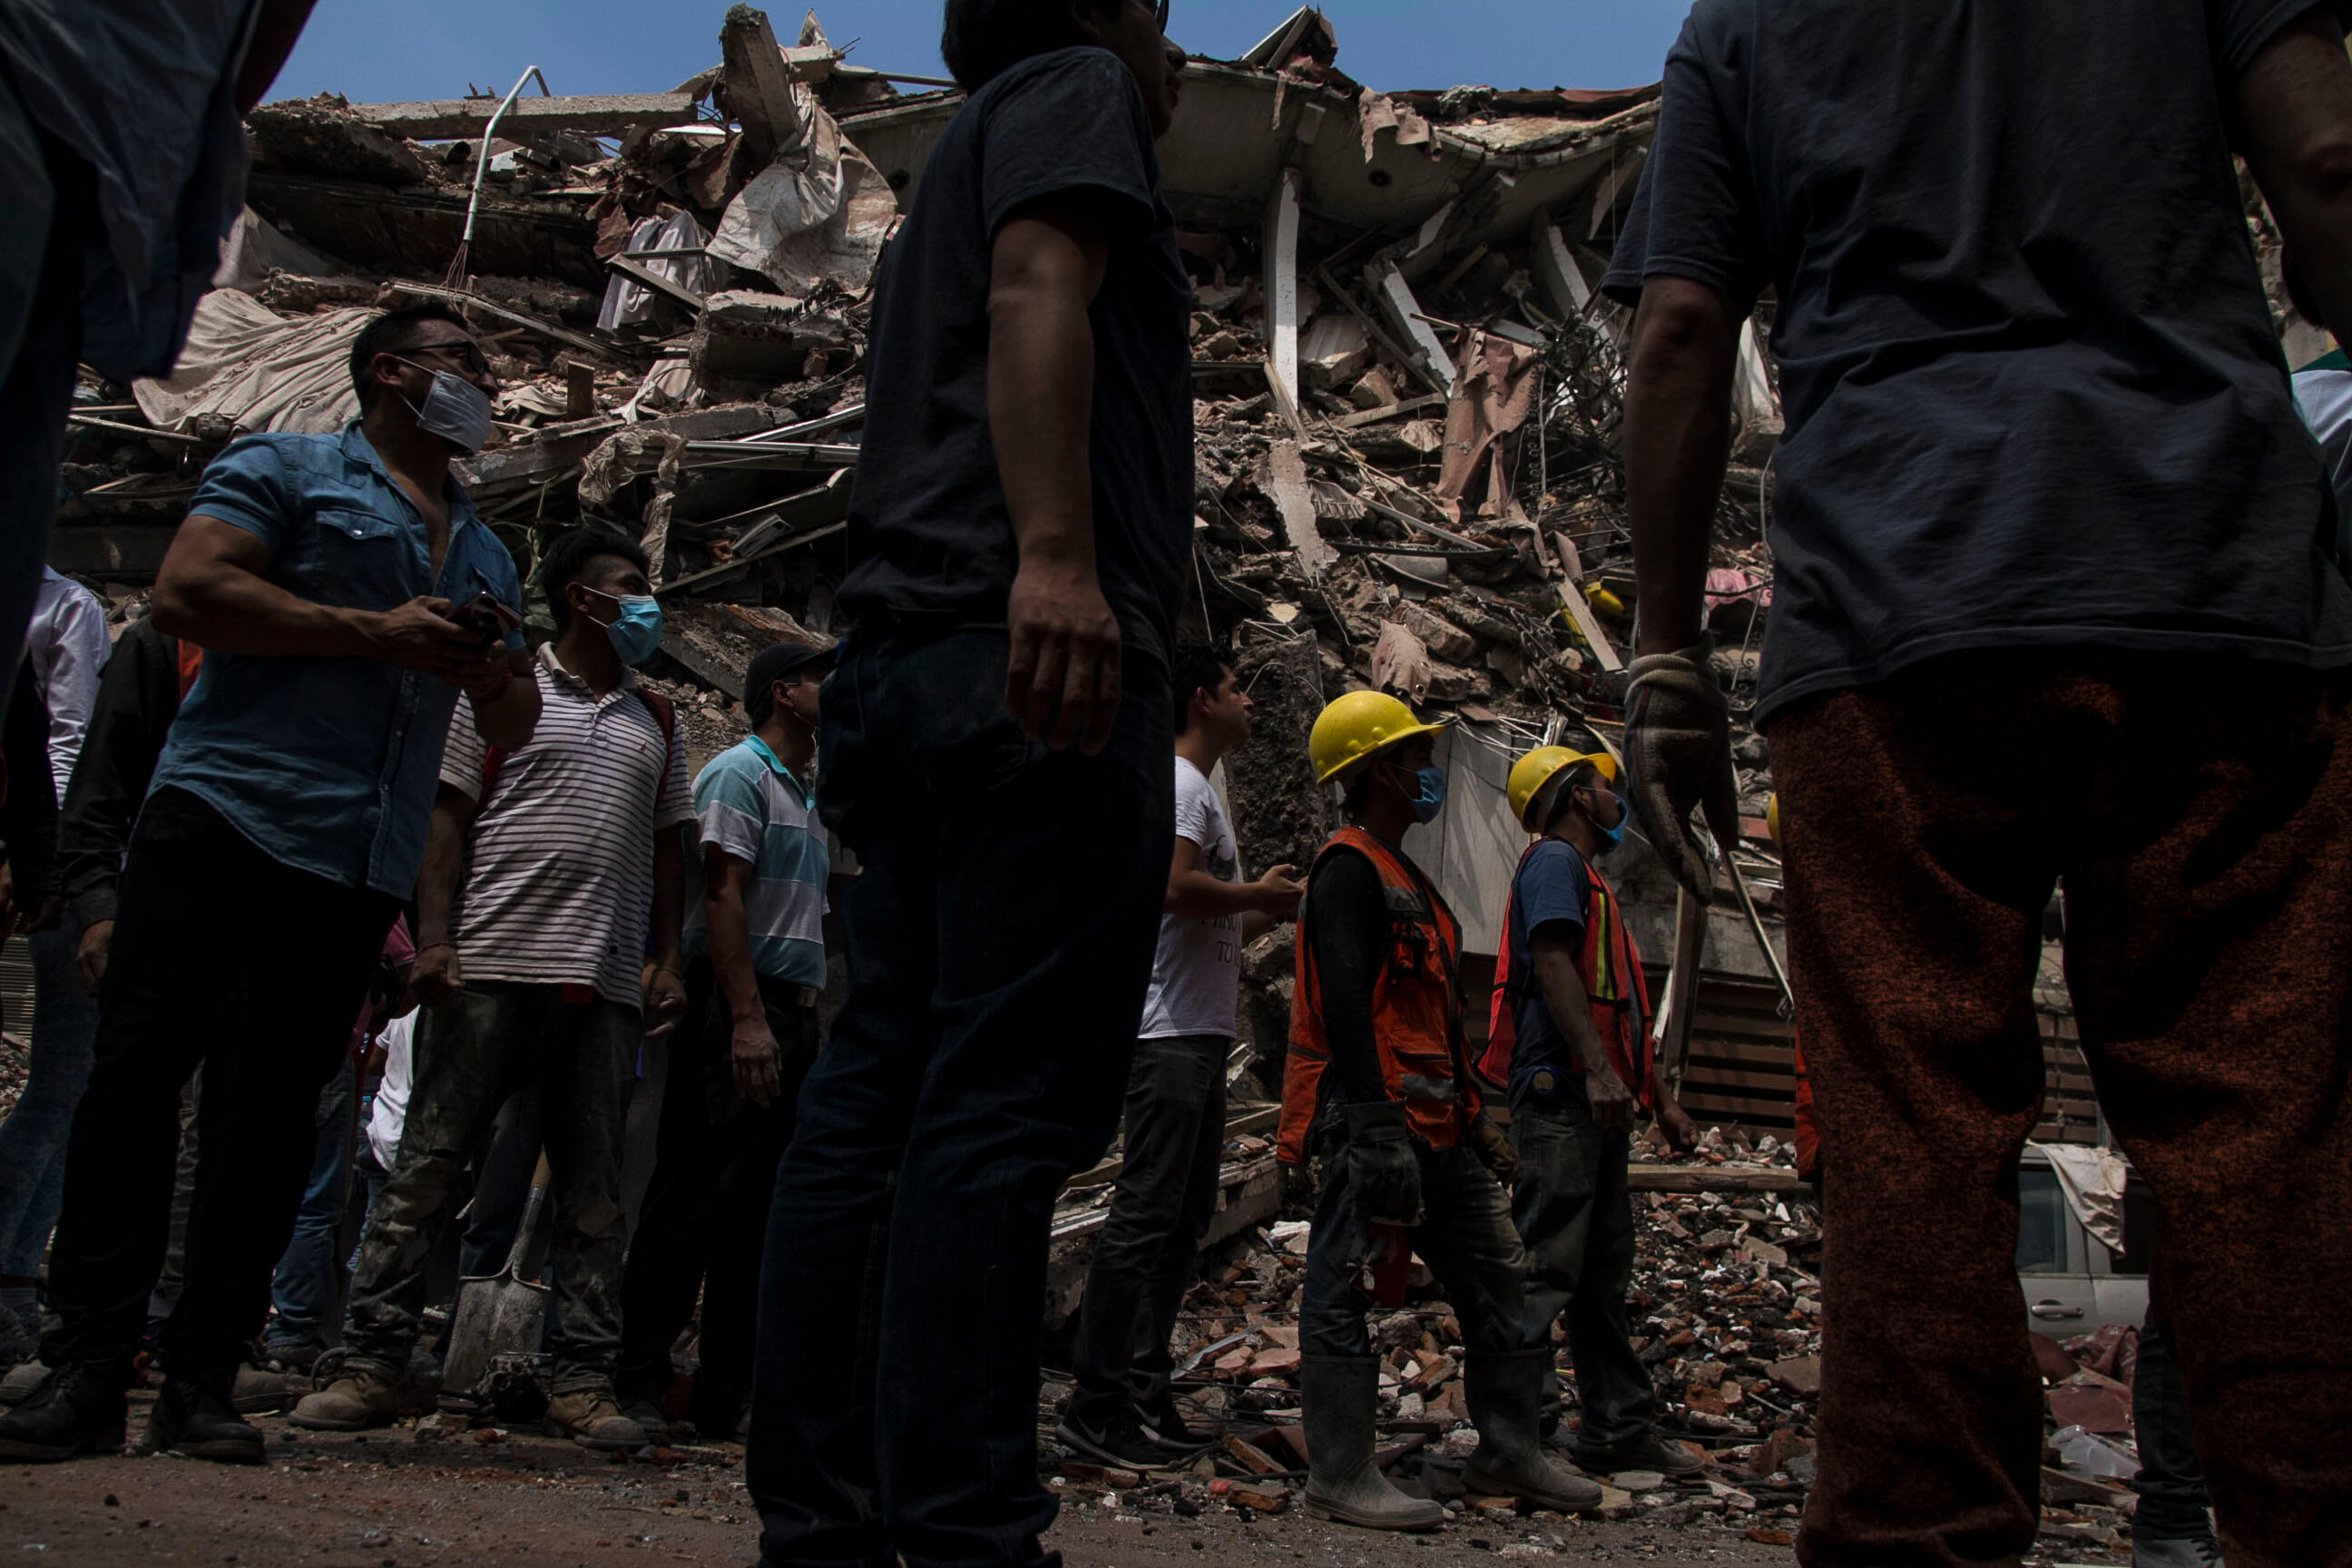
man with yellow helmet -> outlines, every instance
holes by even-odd
[[[1622,841],[1630,811],[1613,787],[1619,773],[1613,756],[1548,746],[1523,755],[1511,770],[1507,791],[1515,817],[1536,837],[1519,861],[1506,907],[1485,1072],[1509,1090],[1513,1138],[1519,1152],[1512,1215],[1528,1254],[1524,1344],[1549,1365],[1552,1323],[1564,1318],[1583,1417],[1571,1451],[1586,1469],[1695,1473],[1705,1462],[1696,1453],[1654,1436],[1651,1382],[1632,1347],[1625,1305],[1635,1250],[1628,1173],[1632,1127],[1645,1106],[1678,1149],[1694,1146],[1697,1130],[1656,1075],[1648,1039],[1649,1005],[1641,961],[1617,900],[1596,863]],[[1561,1419],[1557,1380],[1546,1378],[1540,1424],[1549,1436]]]
[[[1315,721],[1308,744],[1318,783],[1341,785],[1347,821],[1316,856],[1302,909],[1278,1153],[1289,1164],[1321,1160],[1321,1183],[1301,1297],[1301,1388],[1311,1468],[1304,1502],[1314,1516],[1375,1529],[1428,1529],[1444,1517],[1436,1504],[1393,1489],[1373,1461],[1379,1370],[1366,1329],[1364,1277],[1402,1242],[1422,1256],[1438,1277],[1465,1329],[1465,1387],[1481,1443],[1464,1478],[1469,1489],[1566,1512],[1598,1506],[1600,1489],[1543,1456],[1536,1415],[1550,1357],[1521,1349],[1523,1251],[1500,1187],[1517,1157],[1482,1112],[1461,1029],[1460,926],[1432,882],[1398,847],[1408,827],[1434,818],[1445,797],[1445,773],[1433,764],[1435,725],[1423,723],[1397,699],[1364,690],[1334,700]]]

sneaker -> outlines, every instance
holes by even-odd
[[[1171,1462],[1171,1452],[1145,1431],[1142,1422],[1130,1411],[1124,1410],[1097,1424],[1074,1415],[1066,1416],[1055,1428],[1055,1436],[1063,1445],[1099,1463],[1125,1468],[1147,1469],[1163,1467]]]
[[[119,1369],[70,1363],[47,1373],[9,1415],[0,1418],[0,1461],[52,1462],[87,1454],[118,1452],[123,1445],[127,1407],[124,1375]]]
[[[557,1395],[548,1405],[542,1430],[549,1436],[568,1436],[583,1448],[604,1451],[630,1451],[646,1447],[654,1440],[643,1426],[624,1413],[609,1388],[592,1388]]]
[[[1196,1430],[1187,1423],[1171,1391],[1163,1391],[1155,1405],[1142,1411],[1139,1417],[1145,1436],[1167,1453],[1180,1455],[1193,1454],[1216,1443],[1216,1434]]]
[[[2210,1533],[2196,1537],[2153,1540],[2134,1539],[2132,1546],[2132,1568],[2223,1568],[2223,1557],[2217,1540]]]
[[[1574,1447],[1570,1450],[1579,1468],[1594,1476],[1631,1471],[1651,1471],[1670,1477],[1696,1475],[1706,1468],[1706,1458],[1683,1443],[1665,1441],[1651,1431],[1629,1442],[1605,1448]]]
[[[172,1452],[220,1462],[258,1464],[264,1461],[264,1441],[260,1433],[241,1418],[230,1394],[236,1374],[226,1368],[208,1373],[168,1375],[153,1406],[144,1445],[148,1452]]]
[[[304,1397],[288,1417],[293,1425],[314,1430],[353,1431],[388,1424],[398,1411],[397,1390],[394,1384],[368,1370],[346,1368],[331,1384]]]

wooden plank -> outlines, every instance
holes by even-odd
[[[1624,666],[1607,632],[1601,625],[1575,581],[1570,577],[1559,583],[1556,587],[1562,608],[1584,642],[1590,647],[1604,671],[1612,673],[1622,671]],[[1571,551],[1562,550],[1562,559],[1572,574],[1575,558]],[[1557,533],[1549,536],[1557,551],[1566,543]]]
[[[677,283],[652,268],[621,254],[607,258],[607,268],[645,287],[662,294],[698,313],[704,308],[705,297]]]
[[[1352,430],[1425,410],[1443,406],[1448,400],[1444,395],[1430,394],[1325,421],[1334,429]]]
[[[457,306],[477,310],[494,318],[528,328],[551,340],[614,363],[627,364],[632,362],[612,346],[473,293],[405,280],[394,280],[387,286],[395,293],[441,300]]]
[[[1628,1168],[1628,1186],[1631,1191],[1683,1194],[1711,1193],[1801,1193],[1811,1191],[1810,1184],[1791,1170],[1732,1171],[1716,1167],[1664,1166],[1634,1164]]]
[[[1299,384],[1298,340],[1301,327],[1297,265],[1301,216],[1299,178],[1297,169],[1285,167],[1275,177],[1268,199],[1263,235],[1265,332],[1270,377],[1279,400],[1286,396],[1290,409],[1297,409]]]

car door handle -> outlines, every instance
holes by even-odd
[[[2068,1307],[2055,1301],[2044,1301],[2032,1306],[2030,1310],[2032,1316],[2038,1319],[2051,1321],[2078,1319],[2084,1316],[2084,1309],[2077,1307]]]

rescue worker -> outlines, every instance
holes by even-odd
[[[1516,818],[1537,837],[1518,861],[1506,905],[1484,1074],[1508,1088],[1513,1139],[1520,1154],[1512,1197],[1513,1218],[1528,1254],[1524,1346],[1549,1362],[1553,1323],[1564,1319],[1583,1418],[1570,1447],[1579,1466],[1601,1474],[1637,1469],[1686,1476],[1704,1468],[1700,1454],[1654,1435],[1653,1387],[1631,1342],[1626,1306],[1636,1245],[1628,1175],[1633,1124],[1645,1108],[1678,1151],[1695,1147],[1698,1131],[1656,1075],[1648,1032],[1650,1008],[1639,952],[1598,860],[1621,843],[1630,812],[1613,787],[1619,771],[1612,756],[1547,745],[1516,761],[1506,790]],[[1558,1380],[1544,1378],[1538,1426],[1550,1437],[1561,1425]]]
[[[1308,738],[1316,781],[1343,786],[1346,821],[1318,853],[1308,879],[1297,949],[1296,1000],[1277,1152],[1291,1165],[1319,1158],[1322,1177],[1301,1297],[1301,1388],[1311,1469],[1304,1501],[1310,1515],[1371,1529],[1425,1529],[1445,1517],[1435,1502],[1405,1495],[1388,1483],[1373,1460],[1380,1366],[1367,1334],[1365,1274],[1402,1267],[1405,1247],[1430,1264],[1465,1329],[1465,1386],[1481,1443],[1464,1477],[1467,1489],[1568,1513],[1598,1506],[1601,1489],[1543,1455],[1536,1419],[1551,1352],[1521,1348],[1525,1255],[1497,1181],[1509,1182],[1517,1157],[1500,1130],[1482,1115],[1460,1027],[1460,926],[1427,876],[1397,847],[1408,827],[1433,819],[1444,799],[1445,773],[1432,764],[1436,725],[1423,724],[1397,699],[1368,690],[1342,696],[1321,711]]]

